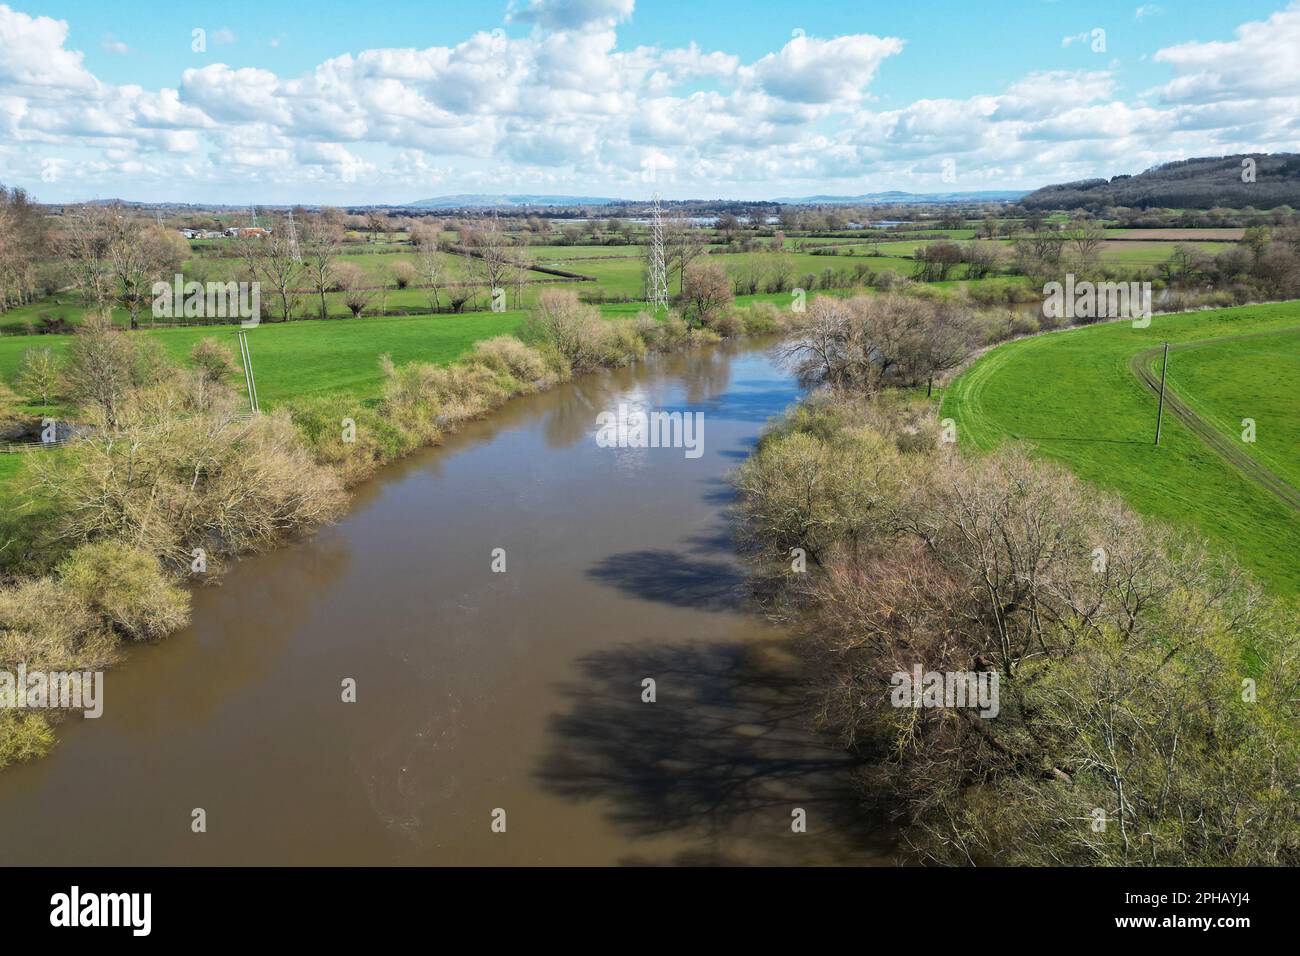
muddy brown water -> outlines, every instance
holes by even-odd
[[[757,346],[711,348],[581,380],[511,404],[434,448],[392,466],[361,488],[346,519],[305,541],[237,563],[218,586],[195,591],[192,626],[157,645],[140,647],[106,677],[104,715],[65,721],[51,757],[0,772],[0,860],[9,864],[318,864],[577,865],[698,863],[851,864],[888,862],[890,840],[860,811],[851,759],[815,731],[787,637],[747,607],[725,513],[732,496],[725,475],[747,454],[765,422],[799,396],[795,383]],[[691,460],[682,449],[599,448],[595,416],[620,404],[704,413],[703,456]],[[506,549],[506,572],[491,572],[493,548]],[[807,812],[807,833],[791,832],[794,809]],[[356,680],[357,702],[341,701],[343,679]],[[206,833],[190,829],[194,807],[206,811]],[[643,703],[643,679],[655,679],[657,701]],[[505,833],[491,828],[496,809],[505,810]]]

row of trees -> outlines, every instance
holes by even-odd
[[[1085,486],[1063,470],[1011,449],[972,459],[946,452],[929,406],[879,388],[892,365],[890,305],[868,315],[815,315],[808,341],[790,351],[803,376],[827,384],[770,432],[738,474],[742,539],[752,555],[772,615],[792,622],[823,700],[819,717],[863,758],[865,792],[873,803],[901,820],[904,852],[921,861],[961,865],[1296,865],[1300,860],[1300,659],[1294,647],[1295,609],[1268,599],[1231,562],[1210,554],[1196,539],[1142,521],[1113,496]],[[942,675],[977,673],[999,677],[996,711],[898,701],[891,689],[915,668]],[[791,567],[793,548],[806,554],[807,568]]]
[[[21,188],[9,189],[0,183],[0,313],[34,300],[42,290],[41,264],[48,251],[49,237],[44,217]]]

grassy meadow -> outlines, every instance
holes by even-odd
[[[1167,382],[1188,405],[1223,434],[1240,442],[1244,419],[1253,419],[1256,426],[1254,443],[1242,442],[1242,449],[1295,487],[1300,487],[1300,328],[1288,332],[1217,342],[1179,350],[1171,354]]]
[[[1130,322],[1108,323],[1009,342],[988,352],[946,390],[941,414],[956,421],[959,446],[977,453],[1011,440],[1024,442],[1040,454],[1061,462],[1083,478],[1121,493],[1139,512],[1178,525],[1190,525],[1223,548],[1237,552],[1239,559],[1282,593],[1300,594],[1300,514],[1239,474],[1178,420],[1166,414],[1161,446],[1153,445],[1157,401],[1128,368],[1134,354],[1164,342],[1181,343],[1256,332],[1280,333],[1300,327],[1300,301],[1155,317],[1147,329],[1134,328]],[[1175,353],[1179,370],[1172,379],[1180,395],[1201,401],[1207,408],[1221,407],[1225,428],[1243,400],[1269,428],[1297,412],[1294,387],[1288,394],[1283,383],[1262,386],[1257,365],[1241,355],[1219,364],[1208,349],[1203,363],[1187,361],[1191,351]],[[1291,456],[1290,474],[1294,474],[1295,442],[1286,447],[1287,426],[1263,449],[1272,464]],[[1280,350],[1297,340],[1294,334],[1276,336]],[[1285,364],[1285,355],[1278,352],[1274,365]]]

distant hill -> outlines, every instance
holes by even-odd
[[[1025,190],[991,190],[985,191],[949,192],[919,194],[901,191],[890,191],[864,194],[855,196],[819,195],[800,198],[779,198],[772,201],[786,205],[905,205],[998,202],[1016,202],[1026,195]]]
[[[1270,209],[1282,205],[1300,206],[1300,154],[1237,154],[1232,156],[1196,158],[1161,165],[1136,175],[1121,175],[1108,179],[1094,179],[1049,186],[1032,192],[1019,201],[1024,207],[1037,209],[1063,209],[1086,208],[1096,210],[1109,206],[1143,208],[1208,209],[1217,207]],[[1243,162],[1247,158],[1255,161],[1254,183],[1242,182]]]
[[[543,207],[600,206],[623,203],[627,201],[612,198],[552,195],[458,194],[420,200],[407,204],[411,208],[465,209],[470,208],[513,208],[534,206]]]

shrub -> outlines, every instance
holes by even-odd
[[[659,351],[663,349],[663,328],[661,323],[647,313],[641,311],[633,321],[633,328],[648,350]]]
[[[350,487],[372,474],[376,468],[437,440],[441,433],[436,423],[437,407],[402,405],[381,410],[341,394],[299,398],[288,407],[291,419],[314,462],[335,472],[342,487]],[[352,442],[344,442],[343,421],[349,419],[356,424]]]
[[[549,289],[542,292],[537,305],[531,312],[521,328],[519,337],[528,344],[548,343],[564,356],[574,373],[593,370],[601,365],[606,353],[605,344],[609,331],[598,310],[591,306],[582,304],[572,291]]]
[[[46,404],[57,394],[61,375],[61,365],[50,348],[27,349],[21,358],[15,378],[15,383],[25,396],[31,400]]]
[[[47,576],[26,578],[11,586],[0,588],[0,668],[11,669],[24,661],[30,669],[53,670],[99,669],[115,659],[116,638],[104,628],[102,620],[79,595],[65,591],[57,578]]]
[[[398,289],[405,289],[415,284],[418,278],[418,272],[410,262],[401,259],[392,268],[391,273],[394,284]]]
[[[58,568],[61,590],[83,602],[104,620],[112,630],[134,640],[157,639],[189,623],[188,595],[167,580],[156,557],[119,541],[100,541],[79,546]]]
[[[644,358],[647,351],[646,343],[638,333],[634,321],[607,321],[604,337],[600,344],[601,364],[611,367],[621,366]]]
[[[690,331],[680,314],[670,311],[662,324],[660,335],[660,349],[667,350],[681,348],[689,341]]]
[[[227,413],[177,416],[165,407],[128,407],[119,427],[99,430],[59,455],[46,455],[30,465],[33,498],[52,501],[57,513],[55,532],[59,539],[76,543],[114,537],[160,557],[168,568],[188,568],[193,547],[204,547],[212,556],[262,549],[285,535],[331,519],[342,509],[343,497],[337,476],[313,462],[287,412],[279,411],[240,421]]]
[[[0,768],[23,761],[43,757],[52,749],[55,741],[53,730],[43,714],[32,711],[12,710],[0,708]]]
[[[228,384],[239,373],[240,369],[232,350],[211,337],[204,337],[191,349],[190,358],[192,363],[202,375],[205,381],[214,384]]]
[[[707,328],[723,338],[730,338],[741,334],[744,330],[744,322],[740,315],[732,310],[719,310],[707,321]]]
[[[782,330],[785,325],[784,316],[774,303],[760,302],[753,304],[741,314],[744,331],[748,334],[771,334]]]
[[[499,374],[507,375],[530,388],[546,387],[554,382],[547,381],[549,371],[545,357],[535,349],[531,348],[515,337],[508,335],[504,335],[477,342],[468,361],[480,364]]]

